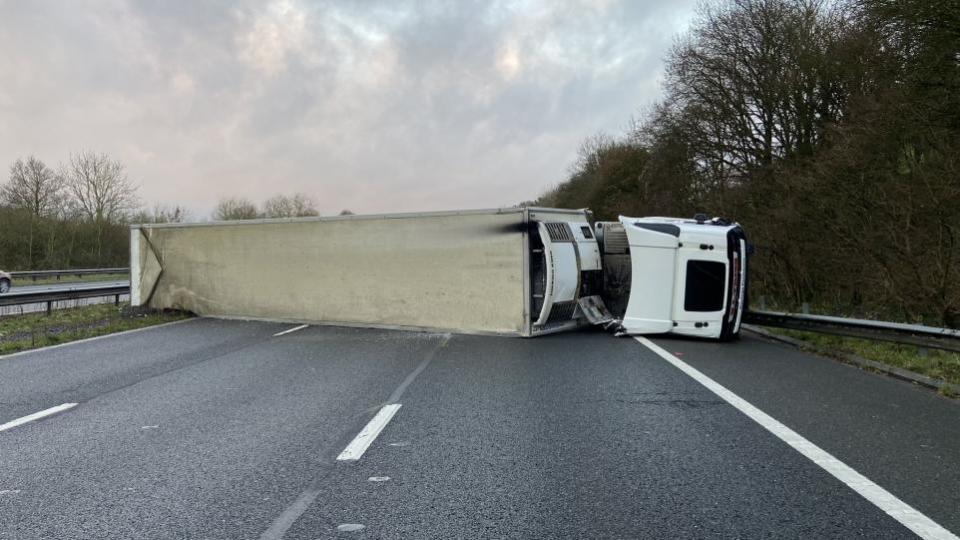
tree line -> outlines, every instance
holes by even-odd
[[[6,270],[15,270],[126,265],[128,234],[122,223],[140,206],[135,186],[129,179],[122,164],[103,154],[81,151],[55,170],[33,156],[15,161],[10,167],[9,180],[0,187],[0,264]]]
[[[280,218],[315,217],[320,215],[312,198],[302,193],[296,193],[291,196],[278,195],[265,200],[260,207],[250,199],[239,197],[229,197],[220,199],[213,213],[213,219],[217,221],[244,220],[266,218]],[[354,213],[348,209],[343,209],[339,215],[351,215]]]
[[[621,136],[598,135],[585,140],[567,180],[534,201],[541,205],[592,208],[600,219],[614,219],[619,215],[693,215],[698,212],[731,217],[742,224],[756,249],[752,260],[751,293],[793,308],[808,301],[834,312],[896,317],[957,327],[960,323],[960,4],[955,0],[735,0],[704,5],[688,33],[679,39],[666,58],[664,97]]]
[[[8,180],[0,186],[0,270],[21,270],[127,266],[129,262],[129,224],[134,223],[169,223],[191,220],[190,214],[184,207],[162,205],[144,206],[137,194],[138,187],[130,180],[122,163],[102,153],[85,151],[71,156],[67,162],[54,168],[33,156],[17,159],[10,167]],[[218,220],[312,216],[318,215],[314,201],[300,193],[291,196],[279,195],[266,200],[260,209],[248,199],[222,198],[212,217]]]

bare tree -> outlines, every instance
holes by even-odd
[[[287,196],[279,195],[266,200],[263,206],[263,216],[270,218],[307,217],[318,216],[319,212],[316,210],[314,201],[309,197],[301,193],[297,193],[292,196]]]
[[[823,0],[733,0],[722,4],[705,4],[693,32],[673,50],[668,59],[666,89],[673,105],[684,109],[684,129],[695,143],[694,149],[719,183],[749,178],[756,169],[769,166],[779,159],[810,156],[822,139],[824,127],[839,117],[844,97],[842,89],[833,72],[835,44],[843,15],[827,9]]]
[[[599,156],[606,150],[614,146],[615,142],[613,138],[605,133],[599,132],[585,139],[578,148],[577,159],[569,171],[573,174],[579,172],[599,168]]]
[[[10,166],[10,180],[0,188],[0,201],[11,207],[30,212],[27,259],[27,266],[32,269],[34,262],[34,238],[38,219],[57,213],[64,200],[62,179],[51,169],[33,155],[25,161],[19,159]]]
[[[63,202],[63,181],[55,172],[34,156],[30,156],[26,161],[19,159],[10,166],[10,180],[0,188],[0,201],[12,207],[29,210],[34,217],[42,217],[56,212],[58,208]]]
[[[85,218],[98,223],[110,223],[121,220],[138,205],[135,187],[127,177],[124,166],[118,161],[112,160],[105,154],[86,151],[71,156],[69,163],[63,168],[62,175],[71,194],[80,211]]]
[[[61,174],[79,212],[83,217],[96,224],[96,243],[97,263],[101,264],[103,235],[106,226],[120,221],[139,205],[135,187],[127,177],[124,166],[118,161],[112,160],[105,154],[99,154],[89,151],[85,151],[70,157],[69,163],[62,167]]]
[[[220,221],[242,220],[255,219],[259,217],[259,213],[255,204],[248,199],[231,197],[222,199],[218,203],[213,216],[215,220]]]

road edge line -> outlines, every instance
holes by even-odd
[[[709,390],[827,472],[920,537],[926,540],[960,540],[957,536],[819,447],[693,367],[673,355],[643,336],[634,336],[637,341]]]
[[[151,330],[201,319],[204,317],[189,317],[184,319],[138,328],[86,338],[69,342],[15,352],[5,355],[0,355],[0,361],[19,356],[28,354],[57,349],[69,346],[92,342],[108,338]]]
[[[0,425],[0,432],[8,430],[70,409],[78,405],[78,403],[65,403],[15,419]]]

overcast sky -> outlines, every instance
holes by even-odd
[[[303,192],[313,197],[324,215],[348,208],[360,213],[490,207],[516,204],[563,180],[581,140],[595,132],[621,133],[632,116],[658,99],[663,57],[674,39],[692,20],[695,0],[464,1],[434,2],[374,1],[328,2],[300,0],[219,2],[209,1],[0,1],[0,166],[5,168],[18,157],[32,154],[53,165],[84,149],[106,153],[123,162],[146,203],[182,204],[204,219],[219,198],[233,194],[260,201],[273,194]]]

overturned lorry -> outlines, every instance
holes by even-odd
[[[398,328],[534,336],[598,323],[631,334],[675,333],[728,340],[738,334],[746,283],[746,244],[741,227],[721,220],[621,217],[619,222],[594,222],[588,209],[508,208],[504,209],[176,224],[135,224],[131,229],[131,301],[133,305],[186,310],[206,316],[352,326]]]

